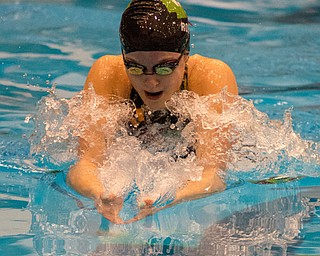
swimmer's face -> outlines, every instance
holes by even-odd
[[[144,74],[139,75],[130,73],[127,68],[127,74],[132,85],[138,93],[145,104],[153,110],[159,110],[165,108],[165,102],[171,99],[172,95],[179,90],[184,77],[185,65],[188,58],[186,54],[181,57],[180,53],[157,51],[136,51],[125,55],[125,61],[133,65],[142,66],[144,67]],[[166,66],[166,64],[170,64],[178,62],[172,73],[165,75],[160,75],[155,73],[155,67],[159,67]]]

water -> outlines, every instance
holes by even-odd
[[[113,226],[96,214],[91,201],[77,195],[64,183],[67,166],[75,160],[73,139],[67,141],[77,129],[69,129],[72,120],[68,119],[68,110],[79,107],[79,98],[74,97],[81,89],[90,66],[96,58],[106,53],[117,54],[120,47],[117,36],[117,26],[121,12],[127,4],[109,0],[107,4],[98,1],[56,2],[0,2],[0,29],[3,36],[0,40],[1,72],[0,84],[1,96],[0,110],[1,116],[0,132],[1,230],[0,250],[3,255],[197,255],[320,255],[319,232],[319,168],[317,156],[319,139],[319,97],[319,8],[316,1],[295,1],[285,2],[256,0],[248,2],[183,1],[193,24],[193,52],[225,60],[232,68],[236,75],[242,98],[233,100],[235,108],[229,107],[224,120],[217,120],[222,124],[231,123],[235,117],[246,117],[249,122],[240,122],[235,129],[240,133],[233,139],[241,145],[245,142],[252,143],[254,138],[267,139],[254,142],[261,149],[254,152],[250,146],[235,148],[227,177],[228,189],[224,192],[199,200],[182,204],[160,212],[140,222],[124,226]],[[179,97],[172,101],[170,107],[184,109],[187,115],[193,115],[199,118],[207,102],[218,100],[214,97],[200,100],[189,95],[189,103],[197,102],[198,109],[186,109]],[[37,134],[32,141],[44,140],[38,148],[27,140],[34,130],[34,116],[37,112],[39,131],[43,131],[43,119],[57,120],[48,124],[55,136],[44,136]],[[308,176],[289,183],[265,185],[253,184],[251,180],[260,180],[275,175]],[[165,164],[163,158],[154,159],[149,151],[135,151],[138,162],[147,159]],[[131,162],[114,157],[118,161],[106,163],[121,166],[127,163],[129,172]],[[58,137],[57,130],[63,120],[68,125]],[[115,148],[128,141],[126,136],[120,136]],[[239,116],[232,112],[240,105],[244,108]],[[216,119],[203,119],[206,126],[211,126]],[[129,214],[133,210],[128,203],[123,214]],[[30,148],[41,153],[30,158]],[[241,158],[244,148],[251,159]],[[194,165],[192,158],[180,164]],[[180,167],[178,163],[170,173],[177,173]],[[152,167],[139,173],[157,169]],[[24,122],[26,117],[31,118],[29,123]],[[52,84],[56,84],[56,89],[52,92]],[[47,149],[51,154],[42,155]],[[119,116],[129,110],[123,109]],[[56,146],[49,148],[54,140]]]

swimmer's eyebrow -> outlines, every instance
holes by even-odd
[[[178,60],[179,57],[175,58],[176,57],[170,57],[166,58],[162,60],[159,62],[157,63],[159,64],[155,64],[155,66],[170,62],[174,62]],[[128,62],[134,63],[139,65],[144,66],[135,60],[130,58],[131,57],[127,57],[124,59]]]
[[[125,57],[125,61],[137,64],[139,64],[139,63],[132,59],[128,57]]]

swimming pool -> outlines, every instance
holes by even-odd
[[[0,179],[1,183],[0,217],[0,255],[209,255],[320,255],[320,230],[319,206],[320,190],[319,167],[309,164],[295,165],[291,173],[301,175],[300,168],[307,177],[288,183],[263,185],[247,182],[247,173],[234,173],[226,191],[203,199],[178,205],[137,223],[124,226],[113,226],[99,216],[90,201],[75,194],[65,183],[65,172],[47,172],[60,166],[43,166],[36,164],[30,156],[28,138],[33,130],[32,124],[24,121],[27,116],[37,111],[36,104],[42,97],[47,96],[52,84],[57,84],[57,97],[71,97],[80,90],[90,66],[96,58],[106,53],[119,54],[119,46],[117,31],[120,14],[129,1],[15,1],[1,1],[0,16],[0,54],[1,58],[0,79]],[[200,1],[184,0],[183,3],[193,24],[192,33],[193,52],[221,59],[230,65],[236,74],[241,94],[245,99],[251,99],[258,109],[268,114],[271,119],[282,119],[284,111],[293,106],[293,129],[307,140],[320,141],[320,83],[319,78],[320,58],[318,53],[320,49],[319,6],[316,1],[258,1]],[[250,178],[261,179],[260,175],[253,172]]]

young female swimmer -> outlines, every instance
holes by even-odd
[[[92,84],[96,94],[107,98],[113,95],[132,100],[136,106],[137,125],[143,121],[145,107],[154,111],[166,108],[165,104],[173,94],[181,90],[193,91],[200,96],[219,93],[223,89],[232,94],[238,93],[235,77],[231,69],[220,60],[208,58],[198,55],[189,56],[190,44],[190,36],[188,18],[180,3],[174,0],[133,0],[123,13],[120,28],[120,39],[122,47],[122,54],[118,56],[105,55],[96,61],[89,72],[85,85],[86,91]],[[119,224],[127,223],[139,220],[156,212],[160,209],[153,207],[153,200],[146,199],[138,214],[131,221],[124,222],[119,215],[123,205],[123,198],[113,194],[108,194],[99,178],[98,164],[103,162],[102,156],[106,147],[102,133],[88,131],[88,138],[80,140],[80,159],[70,170],[67,177],[68,184],[81,194],[95,200],[97,209],[104,217],[113,222]],[[201,180],[197,181],[188,181],[176,193],[174,200],[167,207],[187,200],[191,200],[207,196],[215,192],[222,191],[226,186],[217,171],[225,169],[225,160],[208,163],[203,170]],[[206,150],[201,144],[194,145],[197,158],[202,159],[208,157]],[[220,158],[229,148],[226,141],[224,152],[217,152]]]

